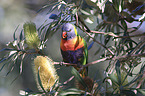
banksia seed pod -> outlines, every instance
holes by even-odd
[[[87,76],[83,78],[84,81],[87,86],[89,91],[91,91],[93,87],[93,80],[89,77]],[[77,81],[76,82],[76,86],[77,88],[85,91],[86,89],[86,87],[85,89],[81,82]]]
[[[26,43],[27,43],[29,48],[36,48],[37,49],[40,44],[40,40],[38,36],[38,33],[37,32],[35,23],[29,22],[28,22],[23,25],[25,38],[26,39]]]
[[[49,90],[54,84],[55,82],[58,78],[57,73],[56,75],[56,71],[54,67],[53,62],[49,59],[45,57],[41,56],[37,56],[34,60],[34,65],[35,63],[34,68],[34,73],[37,74],[38,72],[38,68],[41,68],[39,70],[39,74],[42,85],[45,90]],[[38,78],[36,78],[36,82],[37,80]],[[37,77],[37,75],[35,76]]]

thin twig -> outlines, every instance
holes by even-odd
[[[111,50],[101,43],[99,42],[89,34],[91,31],[87,25],[83,22],[79,16],[79,14],[76,19],[77,19],[83,24],[86,29],[87,30],[85,30],[79,26],[78,27],[83,31],[89,35],[94,41],[106,49],[113,55],[115,54],[111,51]]]
[[[73,66],[77,66],[77,64],[68,63],[62,62],[53,62],[53,64],[60,65],[66,65]]]
[[[145,33],[141,34],[139,34],[127,36],[118,36],[114,38],[125,38],[136,37],[145,36]],[[109,34],[108,33],[108,35],[109,35]]]
[[[103,34],[105,35],[109,35],[117,38],[121,36],[118,36],[112,33],[109,32],[105,33],[107,32],[103,32],[95,31],[91,30],[92,33]]]
[[[106,60],[110,58],[109,57],[103,58],[89,63],[83,66],[87,67],[91,65],[96,64],[98,63]]]
[[[136,37],[145,36],[145,32],[141,34],[137,34],[128,36],[120,36],[113,34],[109,32],[105,33],[107,32],[103,32],[95,31],[91,30],[92,33],[102,34],[107,35],[113,36],[115,39],[118,38],[127,38]]]
[[[145,53],[141,53],[143,54],[131,54],[120,56],[113,57],[112,60],[118,60],[116,59],[120,60],[123,59],[127,59],[131,57],[145,57]]]
[[[110,52],[113,56],[115,54],[107,47],[103,44],[98,41],[94,38],[87,32],[85,32],[88,36],[92,38],[94,42],[98,43],[100,45]]]
[[[91,30],[89,28],[83,21],[80,17],[78,14],[78,20],[81,22],[82,26],[83,24],[86,29],[85,31],[87,32],[91,32]]]
[[[74,77],[75,76],[71,76],[68,80],[63,83],[64,84],[66,84],[71,81]]]
[[[76,15],[76,24],[78,27],[79,22],[78,24],[78,14],[77,11],[75,17]]]
[[[80,67],[84,66],[82,67],[87,67],[91,65],[96,64],[103,61],[108,60],[115,60],[113,61],[118,60],[126,59],[132,57],[145,57],[145,53],[141,53],[143,54],[132,54],[120,56],[112,57],[114,58],[108,57],[107,57],[94,61],[91,62],[86,64],[87,65],[83,65]],[[53,64],[60,65],[58,64],[62,65],[60,64],[64,65],[75,66],[77,66],[77,64],[68,63],[62,62],[53,62]]]

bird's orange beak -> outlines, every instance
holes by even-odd
[[[66,38],[67,36],[67,32],[63,32],[62,34],[62,38]]]

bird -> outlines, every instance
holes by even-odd
[[[79,36],[76,28],[73,24],[69,23],[65,23],[62,27],[61,38],[60,48],[61,50],[61,54],[64,62],[73,64],[77,64],[77,66],[74,66],[74,67],[78,72],[81,66],[82,65],[86,65],[88,61],[88,53],[87,44],[85,40],[80,35]],[[84,67],[80,73],[81,76],[84,77],[88,75],[88,68],[86,67],[85,69]]]

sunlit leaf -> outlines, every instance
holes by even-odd
[[[62,96],[75,95],[81,95],[82,92],[80,92],[82,91],[74,88],[69,88],[71,89],[68,89],[64,91],[60,92],[60,94],[58,95]]]
[[[81,13],[82,13],[86,15],[92,15],[90,13],[84,10],[80,9]]]
[[[92,24],[93,22],[93,18],[87,17],[85,20],[86,22]]]
[[[104,1],[99,1],[98,0],[97,5],[100,9],[100,11],[101,9],[103,14],[105,7],[105,2],[106,4],[107,0],[102,0]]]
[[[128,0],[129,3],[133,2],[131,1],[133,0]]]
[[[145,12],[139,19],[139,21],[144,20],[145,20]]]

